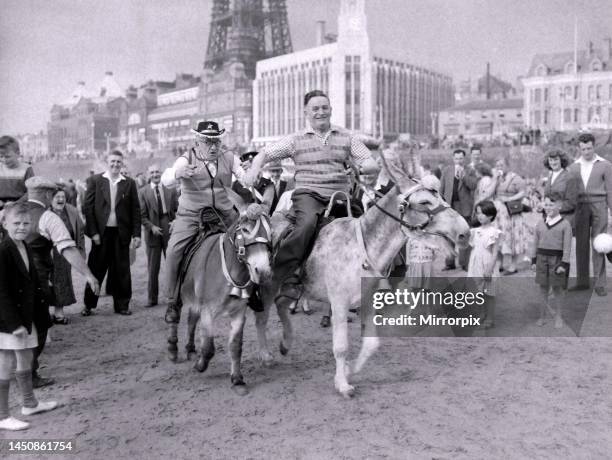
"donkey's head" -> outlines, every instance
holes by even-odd
[[[230,199],[239,211],[239,218],[228,231],[228,238],[235,248],[238,259],[247,266],[251,281],[257,284],[261,284],[269,280],[271,276],[271,257],[272,235],[269,218],[264,208],[258,204],[252,204],[246,205],[238,195],[229,189]]]
[[[388,150],[381,155],[384,171],[395,184],[398,190],[398,210],[404,233],[411,238],[419,238],[427,240],[431,244],[443,248],[445,252],[453,254],[456,246],[463,247],[467,245],[469,234],[469,226],[460,214],[451,208],[443,199],[438,192],[438,187],[432,177],[421,178],[422,171],[417,145],[413,143],[399,140]]]

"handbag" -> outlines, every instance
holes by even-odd
[[[519,214],[523,212],[523,204],[521,199],[516,199],[518,200],[513,200],[505,202],[508,212],[510,215],[514,215]]]

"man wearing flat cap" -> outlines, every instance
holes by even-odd
[[[193,148],[177,158],[173,166],[165,170],[162,176],[162,183],[166,186],[175,186],[178,180],[181,188],[178,208],[166,254],[167,285],[168,293],[168,306],[165,319],[169,323],[179,323],[181,305],[177,300],[177,288],[180,264],[185,250],[190,241],[198,234],[200,226],[200,212],[206,207],[213,207],[226,227],[231,226],[237,215],[225,189],[232,187],[232,173],[239,181],[244,177],[244,171],[232,152],[225,149],[221,140],[226,129],[220,129],[217,123],[213,121],[198,122],[196,129],[192,129],[195,139]]]
[[[27,189],[27,205],[29,209],[32,221],[32,233],[25,239],[31,251],[34,264],[44,294],[49,304],[53,305],[53,291],[51,287],[51,275],[53,271],[53,263],[52,252],[53,246],[68,261],[74,269],[85,277],[89,286],[94,292],[99,293],[99,283],[90,270],[62,220],[58,215],[47,209],[57,188],[57,184],[41,176],[33,176],[24,182]],[[37,328],[38,346],[34,351],[33,369],[33,383],[36,388],[54,383],[51,379],[45,379],[39,376],[37,371],[39,366],[38,359],[44,348],[47,336],[48,329],[51,324],[50,317],[47,327]]]

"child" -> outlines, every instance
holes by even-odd
[[[554,195],[546,195],[543,204],[545,219],[540,220],[536,225],[534,237],[534,256],[532,260],[532,268],[536,273],[535,281],[540,287],[543,300],[540,306],[540,316],[537,322],[538,327],[544,325],[545,321],[546,311],[549,307],[549,293],[552,289],[555,308],[553,313],[555,318],[554,327],[558,329],[562,327],[561,304],[567,289],[572,236],[571,224],[560,215],[561,203]]]
[[[495,286],[492,278],[496,272],[495,268],[498,257],[501,230],[495,225],[494,221],[497,215],[497,210],[494,203],[488,199],[477,204],[475,216],[480,226],[470,230],[470,245],[472,249],[469,260],[467,276],[474,279],[477,289],[485,294],[484,312],[482,328],[494,328],[495,296]]]
[[[58,405],[56,401],[40,402],[34,397],[31,366],[33,357],[32,350],[38,346],[36,325],[48,318],[48,306],[40,287],[30,252],[24,241],[31,229],[31,220],[27,205],[20,203],[6,205],[4,216],[4,226],[8,235],[0,244],[0,429],[9,430],[22,430],[28,428],[30,424],[11,417],[9,413],[9,389],[11,376],[16,363],[15,378],[22,396],[23,406],[21,410],[23,415],[30,415],[54,409]]]
[[[406,258],[407,270],[404,278],[408,285],[412,290],[424,289],[429,290],[431,287],[431,280],[436,247],[426,243],[418,238],[410,238],[407,243],[406,248]],[[423,177],[421,181],[422,186],[432,191],[439,192],[440,188],[440,182],[438,178],[432,174],[428,174]]]

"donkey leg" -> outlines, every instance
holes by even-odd
[[[243,333],[245,321],[245,311],[244,309],[232,316],[231,323],[231,328],[228,343],[228,347],[230,352],[231,364],[231,380],[232,388],[238,395],[242,396],[247,394],[248,390],[241,371],[241,363],[243,339]]]
[[[177,323],[169,323],[169,335],[167,340],[168,344],[168,354],[169,358],[172,362],[176,362],[177,360],[178,349],[177,345],[178,341],[177,333],[178,325]]]
[[[200,317],[199,340],[200,349],[197,361],[194,366],[195,369],[200,372],[204,372],[207,368],[210,361],[215,353],[213,330],[213,320],[211,312],[203,307]]]
[[[255,312],[255,321],[257,332],[260,359],[263,365],[267,367],[271,365],[273,361],[273,357],[268,347],[267,334],[267,324],[272,302],[271,301],[271,297],[268,292],[264,292],[262,287],[262,300],[264,304],[264,312]]]
[[[336,362],[335,387],[344,398],[351,398],[354,394],[354,387],[349,384],[347,378],[347,367],[348,341],[348,333],[347,314],[348,310],[345,305],[336,303],[332,301],[332,323],[333,345],[333,351]]]
[[[199,319],[199,313],[190,309],[188,311],[188,340],[185,348],[187,356],[187,360],[191,359],[192,354],[194,354],[196,350],[194,340],[197,323]]]
[[[366,362],[378,348],[380,341],[378,337],[364,337],[362,340],[362,344],[359,355],[350,370],[351,373],[357,373],[361,371]]]
[[[291,321],[288,309],[277,305],[277,312],[282,324],[283,328],[283,334],[279,346],[279,351],[283,356],[287,355],[292,345],[293,339],[293,330]]]

